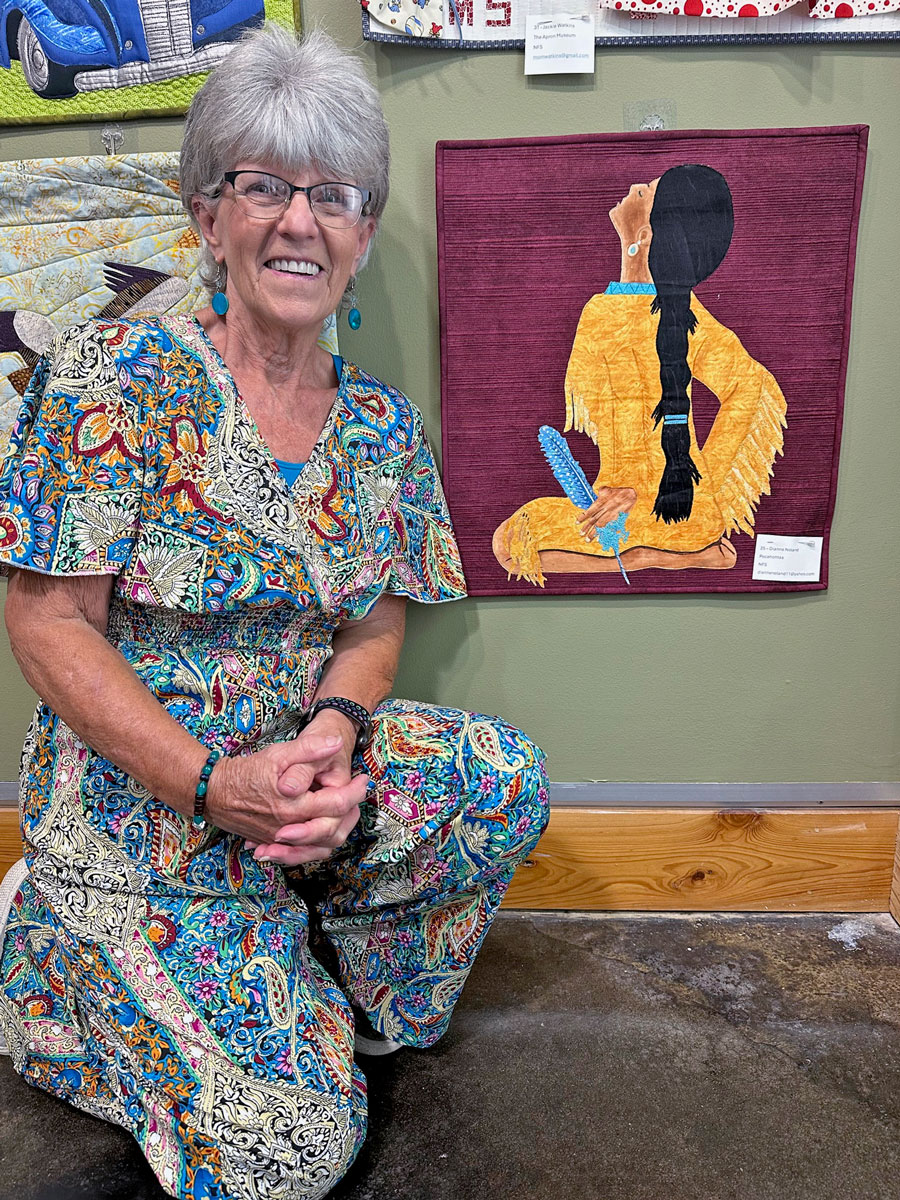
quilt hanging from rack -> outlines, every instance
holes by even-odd
[[[182,207],[178,190],[178,153],[151,153],[122,156],[88,156],[0,163],[0,454],[4,453],[21,398],[38,358],[58,331],[73,323],[97,317],[114,319],[193,310],[208,302],[197,272],[199,240]],[[322,345],[336,353],[335,322],[330,320],[323,331]]]
[[[472,595],[794,591],[827,587],[829,534],[835,499],[858,219],[866,152],[866,126],[827,128],[618,134],[437,144],[437,182],[444,481]]]
[[[522,49],[529,18],[544,20],[572,12],[592,17],[597,45],[666,44],[682,41],[697,44],[720,41],[729,43],[881,40],[900,38],[900,0],[581,0],[574,6],[571,0],[361,0],[363,33],[368,40],[449,49]]]
[[[199,5],[192,0],[105,0],[104,4],[80,3],[63,6],[42,0],[19,3],[0,29],[0,126],[92,118],[123,118],[151,114],[162,115],[183,113],[208,72],[226,58],[236,39],[246,30],[270,18],[291,27],[296,25],[294,0],[206,0]]]

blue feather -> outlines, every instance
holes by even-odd
[[[540,445],[550,467],[569,500],[579,508],[586,509],[597,498],[587,480],[582,469],[572,455],[567,443],[561,434],[555,429],[545,425],[540,428],[538,435]]]
[[[554,475],[569,500],[579,509],[586,510],[597,498],[563,436],[554,427],[540,426],[538,437],[541,448]],[[631,584],[619,554],[619,547],[622,541],[627,541],[629,535],[625,527],[626,513],[622,512],[616,518],[597,530],[598,541],[604,550],[613,550],[626,584]]]

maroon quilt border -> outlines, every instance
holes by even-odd
[[[852,296],[869,127],[863,123],[839,126],[759,129],[693,130],[670,130],[639,133],[625,132],[538,136],[500,139],[442,140],[435,147],[437,247],[438,251],[441,391],[442,471],[446,481],[452,477],[454,466],[450,449],[448,393],[447,314],[448,302],[445,265],[445,223],[442,202],[446,158],[455,151],[499,147],[551,146],[562,143],[591,145],[630,141],[647,143],[691,139],[797,138],[803,136],[857,138],[856,169],[844,284],[845,306],[840,366],[836,392],[834,439],[829,492],[823,535],[821,581],[791,584],[774,581],[754,581],[738,586],[714,579],[717,573],[705,573],[705,580],[676,587],[649,586],[626,587],[621,580],[616,586],[597,587],[597,576],[566,574],[566,589],[538,588],[513,579],[495,587],[469,585],[470,596],[550,595],[602,595],[771,594],[826,590],[828,583],[831,526],[835,507],[852,316]],[[452,514],[452,487],[447,488]]]

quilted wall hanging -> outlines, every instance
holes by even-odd
[[[460,542],[469,591],[476,595],[793,591],[827,587],[829,532],[835,496],[857,227],[868,132],[866,126],[818,129],[674,132],[438,143],[437,174],[444,483]]]
[[[90,156],[0,163],[0,453],[4,453],[21,398],[37,360],[57,332],[72,323],[98,317],[123,318],[197,309],[208,301],[196,271],[199,241],[179,201],[177,152],[123,156]],[[336,323],[332,318],[324,328],[320,344],[336,353]]]
[[[447,49],[522,49],[529,17],[547,18],[573,12],[593,14],[597,46],[725,43],[737,44],[834,41],[887,40],[900,38],[900,0],[582,0],[575,6],[571,0],[361,0],[364,38],[375,41]]]
[[[222,62],[241,33],[269,18],[290,26],[296,24],[294,0],[205,0],[201,5],[185,0],[105,0],[103,6],[79,1],[63,8],[49,0],[0,0],[0,124],[26,124],[77,119],[184,113],[208,71]]]

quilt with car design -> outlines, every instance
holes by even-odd
[[[72,0],[64,23],[58,19],[58,7],[45,0],[0,0],[0,125],[45,123],[92,117],[118,119],[150,114],[169,115],[184,112],[209,70],[221,63],[241,33],[269,18],[297,28],[296,0],[205,0],[201,6],[188,0],[107,0],[104,6]]]

